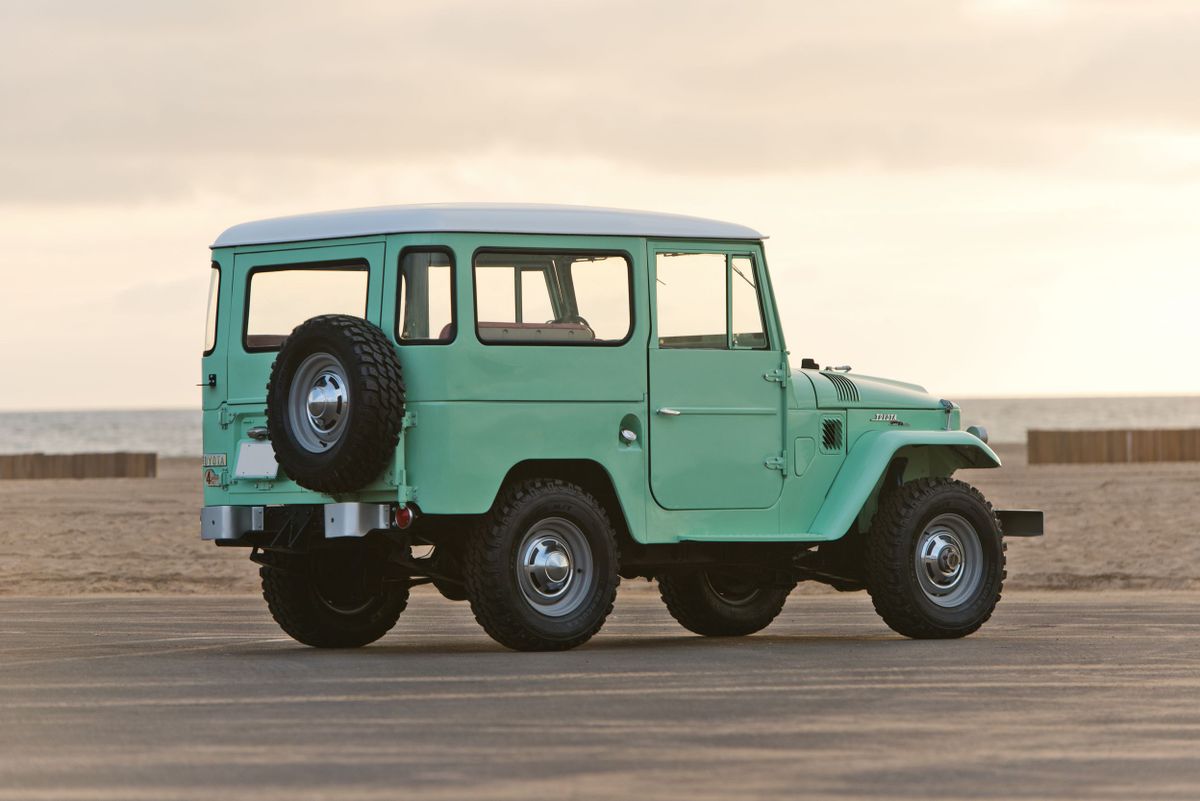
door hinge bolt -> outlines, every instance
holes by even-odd
[[[782,472],[786,472],[786,455],[778,455],[767,457],[764,461],[764,465],[769,469],[778,470]]]
[[[780,367],[763,374],[764,379],[768,381],[777,382],[782,385],[786,385],[788,378],[788,374],[785,368]]]

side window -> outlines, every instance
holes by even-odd
[[[656,262],[657,279],[656,304],[659,348],[724,349],[728,347],[726,328],[726,257],[722,254],[698,253],[659,253]]]
[[[205,336],[204,355],[210,355],[214,350],[216,345],[217,333],[218,312],[221,272],[219,266],[214,262],[211,268],[210,284],[207,310]]]
[[[629,279],[629,264],[624,257],[604,256],[580,256],[573,259],[569,264],[569,273],[565,276],[564,285],[569,288],[573,298],[574,314],[582,320],[594,333],[596,340],[602,342],[621,342],[629,336],[631,329],[631,303]]]
[[[755,349],[766,349],[768,344],[762,312],[761,295],[757,282],[754,262],[749,256],[730,256],[731,280],[731,343],[734,348]]]
[[[474,261],[476,328],[480,341],[489,344],[568,344],[591,345],[619,344],[627,339],[632,327],[630,262],[624,255],[587,253],[503,252],[479,252]]]
[[[660,348],[721,349],[765,349],[769,347],[763,315],[761,295],[753,259],[749,256],[715,253],[667,253],[658,253],[656,261],[656,304],[658,343]]]
[[[453,266],[451,254],[441,250],[410,250],[403,251],[400,263],[398,311],[396,339],[402,344],[424,344],[447,343],[454,340],[456,333],[453,306]]]
[[[247,309],[244,334],[244,347],[251,351],[273,350],[278,348],[295,327],[309,318],[323,314],[346,314],[363,317],[366,311],[368,271],[364,263],[340,264],[311,264],[261,268],[254,270],[249,277]]]

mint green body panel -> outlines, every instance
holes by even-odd
[[[663,241],[636,237],[444,233],[420,233],[214,250],[213,261],[221,269],[216,347],[202,359],[202,376],[216,375],[217,386],[202,389],[204,453],[227,457],[227,465],[207,467],[204,505],[318,504],[339,501],[414,502],[425,515],[466,515],[487,512],[511,469],[532,459],[594,462],[610,479],[630,536],[640,542],[788,540],[819,541],[838,539],[872,512],[883,476],[894,458],[907,458],[905,478],[949,474],[959,468],[1000,464],[983,442],[958,429],[958,410],[946,411],[919,387],[852,375],[860,392],[858,402],[839,401],[833,383],[813,370],[790,371],[761,242]],[[266,386],[275,352],[247,353],[241,343],[249,272],[257,268],[325,261],[364,260],[369,267],[365,317],[395,338],[400,257],[405,247],[447,248],[453,255],[456,338],[448,344],[397,344],[406,386],[407,421],[393,464],[364,490],[335,498],[300,488],[285,477],[236,479],[236,457],[251,429],[265,425]],[[479,248],[590,250],[626,255],[632,274],[632,320],[630,336],[620,345],[483,345],[475,333],[473,257]],[[745,254],[752,257],[766,296],[761,300],[770,344],[766,350],[660,350],[653,321],[656,250],[667,249]],[[836,419],[843,435],[836,448],[824,447],[822,426]],[[898,422],[871,420],[880,411],[896,414]],[[632,444],[619,438],[623,427],[638,435]],[[681,412],[676,416],[657,415],[661,407]]]
[[[785,481],[784,471],[765,469],[765,460],[780,457],[784,449],[783,396],[779,383],[766,381],[762,376],[781,365],[781,353],[766,351],[666,350],[650,349],[650,425],[651,489],[658,504],[667,509],[763,509],[773,507],[781,495]],[[665,408],[680,414],[669,416],[656,412]]]
[[[877,492],[888,467],[895,457],[907,455],[913,460],[912,472],[907,470],[903,477],[905,481],[930,475],[948,475],[959,467],[998,467],[1001,463],[992,450],[972,435],[962,431],[875,430],[863,433],[856,441],[816,517],[807,528],[807,539],[822,540],[838,539],[848,531]],[[930,463],[931,452],[935,452],[945,460],[945,464]]]

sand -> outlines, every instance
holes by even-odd
[[[237,594],[258,592],[257,573],[243,549],[222,549],[198,539],[199,469],[194,460],[165,459],[157,479],[0,481],[0,594],[68,595],[81,593]],[[998,508],[1043,508],[1047,517],[1047,536],[1039,539],[1012,539],[1009,548],[1009,588],[1066,589],[1200,589],[1200,463],[1140,465],[1026,466],[1023,446],[1000,447],[1004,468],[961,472],[958,477],[977,485]],[[626,591],[646,584],[629,581]]]

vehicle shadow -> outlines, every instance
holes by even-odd
[[[390,636],[384,641],[361,648],[337,649],[320,649],[293,642],[264,645],[235,645],[221,651],[225,655],[319,660],[327,657],[363,659],[404,656],[498,655],[519,659],[557,659],[570,660],[595,654],[636,653],[640,654],[692,652],[721,653],[741,652],[756,654],[768,648],[777,652],[780,647],[840,646],[853,649],[885,647],[890,650],[896,648],[929,647],[937,641],[915,641],[887,632],[880,633],[835,635],[826,633],[778,635],[760,635],[732,638],[711,638],[684,634],[676,636],[601,636],[582,646],[568,651],[518,652],[486,639],[473,637],[468,643],[459,638],[423,638],[419,641],[404,641],[402,634]]]

